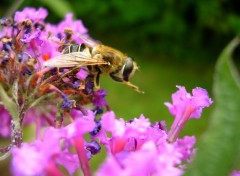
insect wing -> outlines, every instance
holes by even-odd
[[[45,62],[44,61],[44,66],[51,67],[60,67],[58,68],[65,67],[71,67],[89,65],[95,65],[108,64],[107,62],[102,59],[97,58],[97,59],[92,57],[89,53],[79,52],[71,52],[73,53],[64,54],[56,57]]]
[[[84,41],[84,43],[85,43],[90,46],[93,47],[94,47],[100,43],[96,41],[94,41],[94,40],[82,35],[82,34],[75,32],[74,34],[78,36],[78,37]]]

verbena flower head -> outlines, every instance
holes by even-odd
[[[72,123],[61,129],[56,129],[52,127],[46,129],[44,135],[41,140],[37,140],[29,144],[24,144],[19,148],[13,148],[11,151],[13,156],[12,165],[14,175],[42,175],[44,172],[47,176],[51,170],[52,174],[60,172],[57,168],[57,165],[61,165],[66,168],[69,174],[73,174],[80,166],[79,161],[77,154],[71,153],[71,147],[75,147],[74,142],[79,138],[83,138],[84,134],[93,130],[95,124],[94,120],[94,116],[90,110],[89,112],[90,114],[77,119]],[[85,152],[88,153],[88,158],[90,159],[92,155],[96,154],[100,151],[100,147],[96,141],[94,142],[85,142],[83,147],[85,148]],[[80,149],[76,148],[74,149],[77,151]],[[21,161],[26,161],[24,163]]]
[[[147,175],[151,174],[156,175],[180,175],[183,171],[175,166],[183,163],[183,161],[189,161],[194,153],[193,146],[195,143],[195,137],[187,137],[177,140],[177,142],[173,144],[169,144],[166,139],[167,137],[166,131],[162,130],[156,125],[151,125],[150,121],[142,115],[138,118],[134,118],[131,122],[126,122],[122,119],[116,119],[114,113],[110,111],[103,114],[100,121],[102,129],[94,138],[98,138],[101,144],[106,145],[108,153],[106,161],[102,165],[96,175],[105,175],[109,172],[113,175]]]
[[[80,34],[85,35],[87,31],[80,20],[73,20],[71,14],[68,14],[63,22],[58,25],[51,25],[60,29],[57,31],[52,29],[50,25],[46,25],[44,21],[48,13],[46,9],[42,8],[37,9],[31,8],[26,8],[15,13],[14,20],[2,19],[3,29],[0,33],[1,37],[0,47],[1,46],[0,56],[2,57],[0,62],[1,66],[0,81],[10,98],[15,99],[8,90],[11,90],[14,82],[18,84],[17,89],[22,90],[21,94],[18,94],[19,106],[23,107],[23,114],[28,117],[31,112],[31,116],[39,117],[39,114],[49,114],[41,116],[41,118],[46,120],[52,127],[54,124],[53,112],[52,115],[44,106],[47,104],[42,104],[41,99],[47,102],[48,105],[54,105],[53,109],[60,107],[65,109],[61,111],[76,109],[79,110],[83,110],[81,106],[87,104],[93,103],[95,105],[92,101],[93,98],[102,105],[107,105],[104,95],[96,96],[99,93],[95,93],[94,86],[87,86],[92,84],[92,80],[88,79],[89,73],[88,71],[81,69],[79,73],[74,76],[70,75],[63,78],[60,76],[70,70],[69,69],[59,70],[47,68],[43,68],[44,62],[61,54],[62,47],[60,42],[66,43],[67,42],[77,42],[77,37],[69,36],[71,34],[66,32],[65,27],[70,31],[78,32]],[[55,95],[49,96],[49,92],[55,92]],[[6,117],[4,122],[9,122]],[[22,121],[27,121],[24,117]],[[37,125],[43,126],[39,122]],[[3,135],[7,136],[5,131]],[[86,84],[86,86],[81,86]],[[76,97],[81,97],[80,99]],[[62,112],[57,113],[61,114]]]
[[[40,175],[44,174],[48,175],[51,173],[57,174],[61,172],[57,168],[57,164],[60,164],[68,170],[69,174],[73,174],[79,166],[78,158],[76,154],[72,154],[66,147],[62,151],[60,147],[61,138],[65,137],[65,135],[61,136],[59,133],[62,131],[54,131],[53,129],[49,129],[49,130],[45,132],[45,136],[43,140],[39,140],[29,144],[24,144],[19,148],[13,148],[12,151],[13,159],[11,164],[13,173],[15,175]]]

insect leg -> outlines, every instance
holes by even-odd
[[[102,73],[98,66],[96,65],[90,65],[88,66],[89,74],[90,72],[93,77],[93,80],[92,80],[94,84],[94,86],[97,90],[100,89],[99,78],[100,78],[100,74]]]
[[[135,90],[136,92],[141,93],[143,94],[144,92],[139,90],[139,88],[128,81],[123,80],[123,78],[116,76],[114,73],[110,73],[110,77],[114,80],[118,82],[120,82]]]
[[[137,92],[143,94],[144,94],[144,92],[140,90],[139,89],[138,87],[129,82],[125,81],[123,81],[123,84],[127,85],[127,86],[132,88],[133,89]]]
[[[100,85],[99,80],[101,72],[102,71],[97,71],[99,72],[94,73],[94,84],[97,90],[100,89]]]

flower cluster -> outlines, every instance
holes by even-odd
[[[82,113],[86,113],[82,106],[92,103],[94,111],[101,112],[106,106],[108,109],[108,104],[104,98],[107,93],[103,90],[94,91],[92,76],[83,68],[64,76],[69,69],[64,69],[46,68],[43,66],[45,61],[54,57],[60,55],[66,44],[73,43],[78,43],[83,42],[73,32],[83,35],[87,35],[87,30],[80,20],[73,20],[71,14],[67,14],[65,19],[57,25],[47,24],[44,21],[47,15],[47,10],[42,8],[37,10],[33,8],[25,8],[23,11],[15,13],[14,20],[10,18],[5,18],[1,19],[0,23],[2,27],[0,34],[1,41],[0,46],[0,61],[1,65],[0,74],[1,89],[0,93],[2,100],[1,111],[5,117],[3,123],[4,127],[0,132],[3,137],[13,137],[14,145],[18,146],[17,141],[21,142],[21,136],[14,136],[21,133],[21,128],[22,124],[28,124],[32,122],[36,122],[38,131],[43,126],[49,125],[57,127],[61,127],[64,119],[62,117],[67,113],[69,114],[73,109],[83,111]],[[19,124],[10,125],[11,121],[10,115],[17,119]],[[13,106],[5,106],[5,102],[12,102]],[[14,126],[15,130],[10,131],[10,126]]]
[[[212,101],[208,96],[207,91],[201,88],[193,88],[192,95],[186,91],[184,87],[177,86],[179,90],[172,95],[172,103],[165,104],[169,109],[170,113],[175,116],[175,120],[169,132],[164,121],[160,121],[152,124],[149,119],[142,115],[129,121],[118,119],[110,109],[106,100],[107,92],[103,89],[95,90],[92,76],[85,67],[71,72],[71,74],[66,74],[70,69],[43,68],[44,62],[61,54],[65,44],[74,43],[79,44],[84,41],[73,33],[88,36],[87,31],[80,20],[72,20],[72,14],[67,14],[64,20],[57,25],[48,24],[44,21],[48,13],[46,9],[25,8],[24,10],[15,13],[14,20],[6,18],[0,20],[2,28],[0,35],[0,92],[1,102],[0,111],[1,115],[0,126],[0,137],[11,138],[11,145],[0,149],[1,153],[12,153],[11,168],[13,175],[63,175],[60,165],[70,175],[80,171],[85,175],[92,175],[88,161],[101,151],[102,146],[106,149],[107,155],[105,160],[96,171],[96,175],[181,175],[184,171],[185,165],[191,161],[196,151],[194,148],[195,136],[185,136],[179,140],[178,136],[189,118],[200,118],[202,109],[211,105]],[[22,127],[33,122],[36,126],[36,139],[29,143],[22,142]],[[92,106],[84,106],[88,104]]]

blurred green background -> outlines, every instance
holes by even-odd
[[[124,52],[135,58],[140,68],[140,72],[136,73],[130,81],[139,86],[141,90],[145,91],[144,95],[139,94],[125,86],[115,82],[106,76],[101,76],[101,87],[106,89],[109,92],[107,98],[111,108],[115,111],[117,117],[131,118],[138,117],[142,114],[154,121],[166,120],[169,129],[173,119],[163,103],[171,100],[171,94],[177,90],[175,86],[180,85],[186,86],[188,91],[196,87],[202,87],[208,90],[211,96],[212,82],[215,62],[220,52],[229,41],[240,32],[240,3],[236,0],[198,0],[194,1],[190,0],[177,1],[171,0],[91,0],[56,0],[52,1],[42,0],[11,1],[5,0],[0,1],[0,16],[2,17],[12,13],[14,8],[19,5],[18,10],[22,10],[26,6],[38,7],[42,6],[48,9],[49,13],[46,21],[53,23],[57,23],[62,20],[65,14],[70,12],[73,13],[76,19],[81,19],[89,31],[89,33],[93,38],[102,42],[103,44],[111,46]],[[199,120],[190,120],[183,131],[182,135],[195,135],[199,138],[206,127],[207,127],[209,115],[213,107],[204,110],[203,117]]]

